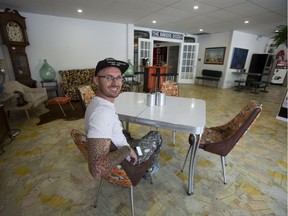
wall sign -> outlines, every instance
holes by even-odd
[[[183,34],[174,33],[159,31],[152,30],[152,36],[155,37],[167,38],[174,39],[183,40]]]

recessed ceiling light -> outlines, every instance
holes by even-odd
[[[82,9],[78,9],[77,11],[78,13],[82,13],[83,12]]]
[[[156,22],[156,20],[153,20],[152,23],[155,24]]]
[[[193,8],[196,10],[199,8],[198,4],[197,6],[196,4]]]
[[[245,24],[248,24],[249,22],[249,20],[244,21]]]
[[[200,32],[204,31],[202,30],[204,29],[199,29]]]

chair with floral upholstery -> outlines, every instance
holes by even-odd
[[[145,173],[149,170],[153,157],[151,157],[146,161],[141,164],[142,165],[135,166],[131,164],[125,159],[118,165],[112,168],[110,172],[106,175],[101,177],[98,191],[96,196],[96,200],[94,206],[96,208],[103,181],[105,180],[112,184],[116,186],[126,187],[130,188],[131,215],[135,216],[134,215],[134,205],[133,190],[135,186],[139,183]],[[86,160],[88,160],[88,155],[86,143],[86,135],[75,129],[72,129],[70,133],[71,137],[72,137],[75,144]],[[117,147],[112,143],[109,151],[117,151]]]
[[[94,98],[96,96],[94,90],[93,92],[92,87],[87,85],[88,86],[84,86],[78,87],[79,97],[82,104],[83,106],[83,108],[85,111],[92,98]]]
[[[201,138],[199,148],[203,150],[220,156],[221,160],[224,182],[225,185],[227,183],[226,176],[225,165],[227,166],[225,158],[239,141],[252,125],[259,116],[262,110],[262,105],[256,101],[252,100],[230,121],[224,125],[215,127],[205,128]],[[191,133],[189,137],[189,142],[190,146],[188,151],[181,171],[183,171],[190,151],[193,146],[194,142],[194,137]]]
[[[179,87],[178,83],[175,83],[177,82],[166,80],[168,81],[166,81],[161,84],[160,91],[164,93],[165,93],[166,96],[177,96],[178,98],[179,94]],[[175,138],[176,136],[176,131],[172,131],[172,137],[174,146],[176,142]]]
[[[179,87],[178,83],[177,83],[173,81],[167,81],[163,82],[160,88],[160,91],[165,93],[167,97],[168,96],[177,96],[178,98],[179,94]]]

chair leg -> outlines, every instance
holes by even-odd
[[[222,172],[223,172],[224,184],[228,183],[227,182],[226,175],[225,164],[226,166],[226,160],[224,156],[220,156],[221,158]]]
[[[191,150],[192,146],[190,145],[185,158],[181,171],[182,173],[185,167],[188,156]]]
[[[73,111],[75,111],[75,110],[71,102],[69,100],[69,103]]]
[[[65,118],[66,116],[66,115],[62,107],[58,101],[57,100],[58,104],[58,105],[64,116]]]
[[[96,208],[97,207],[98,199],[101,189],[103,182],[103,178],[101,178],[99,186],[97,193],[96,199],[94,204],[94,208]]]
[[[150,184],[153,184],[152,174],[151,176],[150,174]]]
[[[131,215],[134,216],[134,199],[133,194],[134,196],[133,191],[133,186],[131,186],[130,189],[130,194],[131,208]]]
[[[176,141],[176,131],[172,131],[173,144],[175,147]]]

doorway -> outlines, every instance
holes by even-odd
[[[163,41],[154,40],[153,43],[153,65],[168,65],[173,67],[166,70],[169,73],[178,73],[179,75],[178,71],[179,57],[180,43],[178,43]]]

